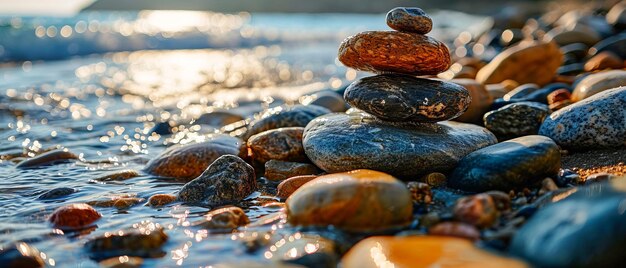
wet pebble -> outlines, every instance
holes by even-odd
[[[449,81],[462,86],[469,92],[471,100],[467,110],[458,117],[454,119],[456,121],[470,123],[474,123],[481,122],[484,113],[488,112],[491,105],[493,101],[493,97],[490,95],[485,86],[479,83],[473,79],[454,79]]]
[[[328,109],[333,112],[344,112],[350,107],[344,100],[342,95],[333,90],[323,90],[307,96],[303,100],[313,99],[308,104],[320,106]]]
[[[212,206],[238,203],[257,189],[257,186],[253,168],[239,157],[232,155],[223,155],[214,161],[200,176],[184,185],[178,194],[178,199],[184,202]]]
[[[519,102],[515,103],[509,104],[497,110],[489,112],[484,115],[484,126],[493,133],[500,139],[508,139],[523,136],[537,134],[541,125],[545,118],[545,117],[549,115],[550,111],[547,105],[541,103],[531,102]]]
[[[102,260],[118,256],[129,256],[147,258],[155,258],[164,256],[166,254],[161,248],[168,238],[163,229],[158,223],[145,222],[135,224],[130,228],[108,233],[90,240],[84,245],[85,249],[90,253],[90,257],[97,260]]]
[[[95,222],[102,217],[94,208],[87,204],[77,203],[79,204],[70,204],[60,207],[53,212],[50,217],[49,220],[55,228],[66,230],[79,229],[91,226]]]
[[[65,187],[61,187],[59,188],[55,188],[45,192],[46,193],[41,194],[38,199],[55,199],[67,196],[76,192],[77,192],[77,190],[73,188]]]
[[[119,171],[109,174],[105,175],[95,179],[93,180],[98,181],[104,182],[111,181],[122,181],[140,176],[138,172],[134,170],[121,170],[123,171]]]
[[[65,162],[69,160],[75,160],[80,158],[73,153],[66,149],[59,149],[57,150],[53,150],[22,161],[15,166],[18,168],[34,168],[46,165],[49,165],[61,162]]]
[[[471,241],[476,241],[480,239],[480,232],[477,228],[472,225],[461,222],[443,222],[433,226],[429,230],[429,235],[438,236],[446,236],[462,238],[467,239]]]
[[[21,242],[17,243],[0,247],[0,264],[2,264],[2,267],[11,268],[36,268],[45,267],[46,265],[45,261],[41,258],[41,253],[35,248],[26,243]]]
[[[411,193],[412,198],[414,202],[425,204],[428,204],[432,202],[433,195],[432,193],[429,185],[425,183],[419,182],[408,182],[407,187]]]
[[[348,172],[331,174],[322,176],[307,183],[294,192],[286,201],[288,221],[295,226],[317,226],[324,227],[332,225],[339,229],[351,232],[372,232],[407,226],[412,218],[412,205],[411,194],[404,184],[390,175],[381,172],[370,170],[357,170]]]
[[[591,58],[585,63],[584,67],[585,71],[591,72],[592,71],[598,71],[608,69],[618,69],[622,68],[624,64],[624,60],[614,53],[609,51],[605,51],[597,54]]]
[[[302,135],[305,128],[299,127],[290,127],[288,128],[281,128],[265,131],[250,137],[247,142],[248,147],[252,154],[252,158],[257,162],[263,164],[270,160],[295,161],[293,162],[305,161],[307,160],[302,143]]]
[[[242,209],[238,207],[231,206],[213,210],[204,215],[202,220],[192,223],[193,226],[197,226],[208,229],[218,230],[231,231],[239,227],[250,223],[250,220]]]
[[[179,146],[173,146],[169,148],[150,161],[146,166],[145,171],[150,174],[165,177],[170,177],[189,180],[199,176],[203,172],[204,172],[211,163],[221,156],[226,155],[237,155],[241,157],[247,157],[247,152],[246,145],[242,140],[226,135],[214,135],[208,137],[207,141]]]
[[[559,148],[551,139],[543,136],[533,135],[505,141],[476,151],[465,156],[449,177],[448,186],[458,189],[473,192],[479,192],[493,190],[500,190],[507,191],[512,189],[525,187],[537,182],[543,178],[556,175],[560,167],[561,158]]]
[[[475,226],[481,228],[487,228],[493,225],[496,221],[498,219],[499,213],[493,198],[487,194],[478,194],[458,199],[453,209],[454,217],[458,220]]]
[[[278,193],[277,191],[277,196],[282,199],[286,199],[296,190],[306,183],[318,177],[317,175],[304,175],[298,176],[291,177],[282,181],[277,187]]]
[[[110,199],[104,200],[89,201],[87,204],[96,207],[114,207],[118,209],[127,209],[142,202],[144,202],[144,198],[130,197],[115,197]]]
[[[446,185],[447,181],[446,175],[442,173],[437,172],[433,172],[425,175],[419,180],[423,182],[424,182],[433,187],[441,187]]]
[[[259,116],[259,118],[251,122],[247,130],[242,136],[243,140],[246,141],[253,135],[272,129],[290,127],[304,127],[313,119],[322,115],[330,113],[329,109],[316,105],[296,105],[292,106],[281,106],[274,108],[268,110]]]
[[[319,168],[314,165],[306,163],[291,162],[283,161],[271,160],[265,163],[265,176],[268,180],[273,181],[281,181],[291,177],[297,176],[308,175],[314,175],[319,174],[322,172]]]
[[[155,208],[164,206],[173,202],[176,201],[177,197],[176,195],[170,194],[156,194],[151,196],[148,200],[148,205]]]
[[[391,28],[398,31],[411,32],[419,34],[426,34],[430,32],[432,28],[432,20],[422,9],[415,7],[396,7],[387,13],[386,18],[387,25]]]
[[[573,149],[580,150],[592,148],[624,146],[626,139],[626,113],[623,111],[626,104],[626,87],[620,87],[605,91],[568,106],[553,113],[543,122],[539,131],[540,134],[551,138],[561,146],[568,149]]]
[[[467,110],[471,101],[469,92],[463,87],[453,83],[441,81],[418,78],[412,76],[391,74],[385,74],[363,78],[352,83],[345,91],[344,98],[350,105],[371,114],[380,119],[387,121],[412,122],[437,122],[452,119],[457,117]]]
[[[626,70],[611,70],[609,71],[599,72],[588,76],[581,80],[576,86],[572,94],[571,99],[575,102],[580,101],[596,94],[604,91],[610,89],[622,86],[626,86]]]

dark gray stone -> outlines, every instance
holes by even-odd
[[[41,166],[50,165],[61,162],[65,162],[71,160],[77,160],[78,156],[71,152],[66,149],[59,149],[57,150],[50,151],[25,160],[16,165],[17,168],[25,169],[32,168],[36,168]]]
[[[614,35],[599,42],[592,47],[589,51],[590,57],[598,53],[605,51],[609,51],[614,53],[618,55],[622,59],[626,58],[626,33],[622,33],[617,35]]]
[[[395,30],[407,32],[411,32],[419,34],[426,34],[432,30],[432,20],[422,9],[415,7],[397,7],[388,12],[386,19],[387,25],[391,28]]]
[[[626,180],[622,179],[606,183],[601,183],[579,188],[567,197],[556,203],[551,204],[539,210],[514,236],[510,248],[510,254],[523,258],[538,267],[622,267],[626,260],[626,230],[626,208],[624,200],[626,200]]]
[[[547,177],[555,176],[559,172],[560,164],[560,151],[557,145],[549,138],[537,135],[532,135],[505,141],[473,152],[464,157],[448,178],[448,186],[454,188],[471,192],[480,192],[492,190],[498,190],[507,191],[528,186]]]
[[[160,225],[147,221],[135,224],[132,227],[93,238],[85,243],[85,248],[92,259],[97,260],[101,260],[119,256],[133,256],[145,258],[154,258],[163,257],[166,253],[162,250],[162,246],[167,242],[168,237]]]
[[[2,267],[11,268],[34,268],[45,267],[45,261],[41,258],[40,253],[38,250],[26,243],[20,242],[15,244],[10,245],[0,248],[0,263]]]
[[[345,90],[344,99],[352,106],[358,108],[385,121],[406,122],[435,122],[448,120],[460,116],[469,106],[471,98],[468,90],[457,84],[441,81],[418,78],[411,76],[392,74],[367,77],[354,82]]]
[[[178,199],[184,202],[209,206],[214,206],[230,204],[234,204],[240,201],[252,193],[257,188],[254,171],[252,167],[239,157],[232,155],[223,155],[214,161],[200,176],[184,185],[178,194]]]
[[[66,196],[76,192],[78,191],[73,188],[63,187],[58,188],[52,189],[44,193],[39,196],[39,199],[54,199]]]
[[[451,170],[463,156],[475,150],[495,143],[496,139],[494,135],[484,128],[469,124],[450,122],[443,122],[435,124],[405,124],[386,122],[364,113],[355,112],[350,114],[331,114],[317,118],[307,125],[303,137],[305,152],[315,165],[330,173],[348,171],[356,169],[371,169],[385,172],[398,177],[415,180],[421,176],[433,172],[446,172]]]
[[[310,121],[319,116],[330,113],[330,110],[320,106],[314,105],[296,105],[292,106],[281,106],[270,109],[264,113],[256,120],[250,123],[246,132],[242,136],[243,140],[247,141],[251,136],[267,130],[286,127],[305,127]]]
[[[617,147],[626,145],[626,101],[626,87],[620,87],[601,92],[590,97],[561,109],[547,117],[541,126],[538,134],[550,137],[561,146],[570,149],[585,149],[603,147]]]
[[[545,104],[533,102],[519,102],[515,103],[509,104],[497,110],[489,112],[484,115],[484,126],[501,139],[513,138],[528,135],[532,135],[537,134],[541,125],[545,118],[550,112],[549,107]]]

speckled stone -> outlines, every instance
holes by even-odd
[[[509,140],[477,150],[464,157],[448,178],[448,187],[471,192],[482,192],[492,190],[508,191],[512,189],[525,187],[540,181],[545,177],[556,176],[559,170],[561,157],[559,147],[549,138],[537,135],[531,135]]]
[[[340,229],[351,232],[358,232],[379,231],[408,225],[412,218],[412,202],[410,193],[403,183],[388,174],[371,170],[356,170],[348,172],[332,174],[321,176],[307,183],[294,192],[286,201],[288,220],[291,224],[298,226],[327,226],[332,225]]]
[[[265,163],[265,172],[264,176],[271,181],[281,181],[291,177],[305,175],[313,175],[321,173],[320,169],[314,165],[306,163],[291,162],[285,161],[271,160]]]
[[[9,268],[35,268],[46,267],[46,263],[42,258],[40,252],[35,248],[26,243],[21,242],[10,245],[4,246],[0,248],[0,264],[2,264],[2,267]]]
[[[454,168],[459,160],[468,153],[495,143],[496,139],[494,135],[484,128],[475,125],[451,122],[443,122],[435,124],[405,124],[385,122],[363,113],[356,112],[349,114],[331,114],[313,120],[304,130],[303,141],[306,153],[315,165],[330,173],[347,171],[355,169],[364,168],[382,171],[393,175],[411,180],[417,180],[420,176],[433,172],[447,172]]]
[[[518,45],[508,48],[499,54],[488,64],[479,71],[476,78],[477,81],[484,84],[490,84],[499,83],[505,80],[510,79],[522,84],[527,83],[535,83],[539,85],[544,85],[550,82],[554,77],[559,66],[561,65],[563,57],[557,45],[553,43],[529,42],[523,42]]]
[[[398,31],[409,32],[420,34],[425,34],[429,33],[432,29],[432,20],[422,9],[415,7],[396,7],[387,13],[386,18],[387,25],[391,28]]]
[[[561,109],[551,114],[544,122],[539,130],[539,134],[550,137],[561,146],[571,149],[586,149],[593,148],[622,146],[626,145],[626,101],[626,87],[620,87],[601,92],[590,97]]]
[[[202,220],[192,223],[193,226],[197,226],[208,229],[214,229],[230,231],[247,224],[251,222],[243,210],[238,207],[230,206],[227,207],[216,209],[209,212],[204,216]]]
[[[560,201],[549,205],[541,209],[517,231],[512,240],[509,250],[511,254],[518,256],[527,260],[537,267],[621,267],[626,261],[626,257],[623,253],[626,249],[626,215],[624,211],[624,201],[626,197],[626,180],[619,179],[608,183],[600,183],[570,191],[567,197],[558,197]]]
[[[85,244],[85,248],[89,253],[92,259],[100,260],[122,255],[149,258],[163,257],[166,253],[161,248],[164,243],[169,239],[160,225],[150,222],[135,223],[131,228],[125,229],[97,237],[90,240]]]
[[[483,115],[488,112],[490,107],[493,102],[493,97],[490,95],[485,86],[479,83],[473,79],[454,79],[449,81],[462,86],[470,93],[471,101],[466,111],[464,112],[458,117],[454,119],[456,121],[470,123],[475,123],[482,122]]]
[[[362,240],[353,247],[342,258],[342,267],[372,268],[389,267],[441,267],[494,268],[498,267],[517,268],[530,267],[523,262],[515,259],[503,257],[481,249],[477,247],[471,242],[462,238],[435,236],[408,236],[404,237],[394,236],[377,236]]]
[[[541,125],[545,118],[550,112],[549,107],[545,104],[533,102],[519,102],[515,103],[509,104],[497,110],[489,112],[484,115],[484,123],[485,127],[501,139],[512,138],[529,135],[533,135],[537,134]]]
[[[387,75],[380,75],[363,78],[352,83],[345,91],[344,98],[351,106],[355,107],[386,121],[407,122],[437,122],[452,119],[457,117],[466,111],[471,101],[469,93],[465,88],[456,84],[442,81],[418,78],[405,75],[389,74]]]
[[[56,162],[61,162],[70,160],[74,160],[78,159],[78,156],[66,149],[59,149],[57,150],[50,151],[25,160],[16,165],[17,168],[25,169],[28,168],[34,168],[39,167],[44,165],[48,165],[52,164]]]
[[[178,194],[178,197],[182,202],[212,206],[231,204],[237,203],[252,193],[257,187],[254,171],[252,167],[239,157],[232,155],[224,155],[215,160],[200,176],[184,185]]]
[[[176,201],[177,197],[176,195],[170,194],[156,194],[151,196],[148,200],[147,204],[151,207],[157,208],[160,207],[164,206],[173,202]]]
[[[55,228],[66,230],[81,229],[90,226],[102,217],[94,208],[86,204],[79,203],[77,204],[70,204],[60,207],[53,212],[50,217],[49,220]]]
[[[358,70],[376,73],[387,73],[392,72],[413,75],[434,75],[445,71],[449,68],[450,62],[450,54],[448,48],[441,42],[433,38],[422,35],[410,33],[391,31],[365,31],[350,37],[343,41],[339,49],[338,56],[339,60],[346,66]]]
[[[626,86],[626,70],[610,70],[589,75],[580,81],[575,87],[571,98],[574,102],[582,100],[600,92],[617,87]]]
[[[330,113],[329,109],[315,105],[295,105],[293,106],[281,106],[274,108],[268,110],[257,119],[250,123],[246,132],[243,134],[242,139],[246,141],[253,135],[272,129],[290,127],[305,127],[310,121],[319,116]]]
[[[288,128],[281,128],[265,131],[250,137],[247,142],[248,147],[252,154],[252,158],[257,162],[263,164],[270,160],[277,160],[298,162],[307,160],[302,143],[302,136],[304,129],[303,127],[292,127]]]
[[[170,147],[148,163],[144,171],[150,174],[165,177],[172,177],[186,180],[190,180],[202,174],[212,162],[220,156],[230,154],[242,157],[247,157],[247,149],[245,144],[242,140],[226,135],[215,135],[209,137],[207,141],[179,146]]]

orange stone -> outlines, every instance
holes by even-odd
[[[413,75],[433,75],[446,71],[450,65],[450,54],[448,49],[445,44],[433,38],[419,34],[391,31],[365,31],[350,37],[343,41],[339,49],[338,58],[345,66],[359,70],[371,72],[380,74],[392,72]]]
[[[477,194],[475,195],[469,196],[458,199],[453,210],[454,217],[463,222],[479,227],[489,227],[495,223],[499,215],[496,205],[492,197],[487,194]]]
[[[391,236],[381,236],[379,237],[371,237],[361,241],[357,244],[342,258],[341,267],[348,268],[370,268],[391,267],[400,268],[433,267],[450,268],[454,267],[473,268],[491,268],[502,267],[513,268],[530,267],[521,261],[496,255],[476,247],[469,241],[461,238],[430,236],[395,237]]]
[[[71,204],[63,206],[55,210],[50,217],[49,220],[56,228],[60,228],[75,229],[89,226],[96,221],[101,218],[101,214],[100,214],[92,207],[88,205],[83,203],[77,204]]]
[[[167,194],[155,194],[148,199],[148,205],[152,207],[160,207],[168,204],[173,202],[177,199],[177,195]]]
[[[348,172],[332,174],[321,176],[305,184],[293,193],[286,201],[288,220],[291,224],[298,226],[327,226],[331,225],[349,232],[361,232],[378,231],[407,226],[412,220],[412,201],[411,194],[404,184],[389,174],[371,170],[361,169]]]
[[[283,181],[278,185],[277,190],[278,188],[277,196],[282,199],[286,199],[294,192],[303,185],[308,182],[318,177],[317,175],[303,175],[301,176],[297,176],[289,178]]]
[[[217,209],[209,212],[204,216],[204,219],[194,223],[193,226],[200,226],[204,228],[211,229],[233,230],[240,226],[243,226],[251,222],[242,209],[238,207],[231,206]]]

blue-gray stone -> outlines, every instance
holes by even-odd
[[[441,122],[436,124],[398,123],[385,122],[365,113],[355,111],[349,114],[331,114],[319,117],[309,123],[305,129],[303,136],[303,143],[305,152],[312,162],[322,169],[330,173],[348,171],[356,169],[371,169],[385,172],[400,178],[417,179],[421,176],[433,172],[447,172],[454,168],[459,160],[468,153],[495,143],[496,139],[494,135],[484,128],[475,125],[451,122]]]
[[[471,192],[480,192],[492,190],[499,190],[506,191],[526,187],[558,173],[560,166],[560,151],[557,145],[549,138],[537,135],[532,135],[509,140],[477,150],[464,157],[448,178],[448,186],[454,188]]]
[[[539,210],[513,237],[510,248],[510,254],[523,258],[538,267],[622,267],[626,261],[626,198],[626,179],[618,179],[608,183],[601,183],[576,189],[574,193],[559,202],[547,206]]]
[[[539,130],[539,134],[550,137],[561,146],[571,149],[585,149],[603,147],[613,147],[626,145],[626,87],[620,87],[601,92],[590,97],[561,109],[547,117]]]

